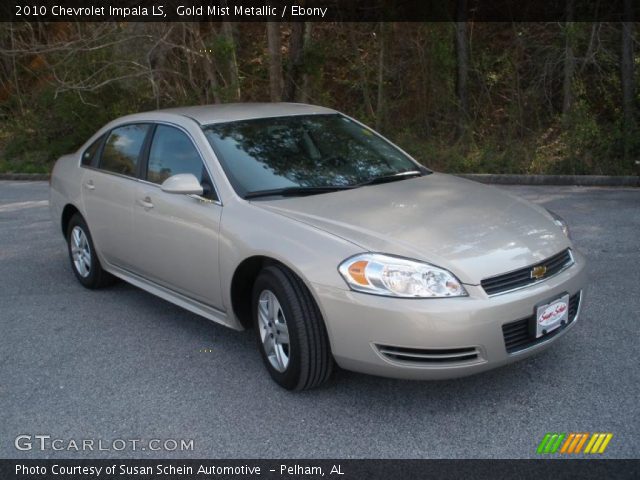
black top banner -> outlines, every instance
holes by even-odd
[[[219,21],[336,22],[405,21],[411,22],[442,21],[550,22],[563,21],[632,21],[640,12],[640,2],[633,0],[558,0],[327,0],[113,0],[109,1],[93,0],[7,0],[0,7],[0,21],[72,21],[77,22],[94,21],[190,21],[213,22]]]

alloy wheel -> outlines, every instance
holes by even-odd
[[[84,278],[89,276],[91,269],[91,249],[86,235],[80,226],[76,226],[72,229],[71,236],[71,252],[74,266],[79,275]]]
[[[289,333],[284,312],[275,294],[269,290],[263,290],[259,296],[258,313],[260,336],[265,353],[272,367],[279,372],[283,372],[288,368],[290,357]]]

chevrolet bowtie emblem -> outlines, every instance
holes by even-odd
[[[536,279],[538,279],[543,278],[547,271],[547,267],[545,266],[536,266],[532,268],[531,273],[531,278]]]

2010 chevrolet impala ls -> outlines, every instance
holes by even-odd
[[[254,328],[265,367],[276,382],[287,389],[307,389],[327,381],[336,362],[342,368],[383,376],[414,379],[437,379],[468,375],[512,362],[544,349],[575,324],[580,312],[586,260],[572,245],[565,222],[556,215],[492,187],[430,171],[380,135],[355,120],[330,109],[302,104],[230,104],[162,110],[123,117],[103,127],[75,153],[58,159],[52,172],[50,202],[54,220],[66,237],[73,272],[81,284],[91,289],[104,286],[117,277],[205,317],[235,329]]]

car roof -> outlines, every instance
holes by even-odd
[[[297,115],[330,114],[338,112],[334,110],[318,106],[296,103],[230,103],[226,104],[218,104],[199,106],[193,106],[164,109],[153,112],[148,112],[148,114],[159,113],[165,113],[178,115],[190,118],[203,125],[241,120]]]

